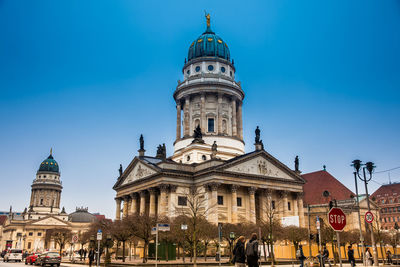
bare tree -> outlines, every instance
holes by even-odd
[[[200,235],[201,223],[205,220],[208,213],[213,207],[207,206],[207,200],[204,196],[204,192],[200,188],[192,186],[187,191],[184,195],[187,205],[182,205],[179,207],[175,207],[175,212],[180,215],[187,217],[188,230],[186,232],[188,236],[188,239],[191,244],[191,248],[193,255],[193,263],[195,267],[197,266],[197,255]]]
[[[212,240],[213,241],[218,235],[218,227],[215,225],[210,223],[206,220],[205,219],[201,219],[201,221],[199,223],[199,238],[203,241],[204,247],[204,259],[206,262],[207,258],[207,250],[208,246]]]
[[[53,228],[55,229],[50,229],[46,230],[46,238],[45,236],[46,241],[54,240],[55,243],[59,245],[60,249],[59,251],[61,256],[62,254],[62,250],[65,246],[66,244],[71,242],[72,237],[72,233],[70,229],[64,228]]]
[[[296,252],[300,243],[300,242],[308,239],[308,230],[305,228],[303,228],[295,226],[287,226],[283,228],[284,237],[283,238],[288,241],[292,243],[294,245]]]
[[[132,223],[125,218],[122,220],[116,220],[111,224],[111,228],[110,230],[111,234],[117,242],[122,242],[122,262],[125,262],[125,258],[126,242],[134,234],[128,224]]]
[[[136,214],[128,216],[125,220],[127,224],[128,230],[130,233],[138,238],[142,239],[144,243],[144,248],[143,263],[146,263],[148,258],[148,246],[152,237],[151,233],[151,229],[158,223],[158,218],[155,216],[149,216],[149,215],[145,213],[143,214]]]

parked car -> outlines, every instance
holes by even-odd
[[[5,261],[3,262],[13,261],[18,262],[16,261],[21,262],[22,260],[22,250],[20,249],[10,249],[5,255],[3,260]]]
[[[26,265],[28,264],[33,265],[35,263],[38,256],[38,253],[32,253],[28,255],[25,259],[25,263]]]
[[[44,252],[37,257],[35,264],[43,266],[48,265],[55,266],[53,265],[60,266],[61,261],[61,257],[59,253],[57,252]]]

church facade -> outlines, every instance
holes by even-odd
[[[87,231],[90,225],[96,218],[93,214],[90,214],[86,208],[79,208],[71,214],[67,214],[64,208],[60,208],[62,185],[60,178],[59,166],[52,154],[50,150],[50,155],[41,163],[31,186],[31,194],[29,207],[25,209],[22,213],[13,212],[11,208],[7,215],[2,223],[0,239],[0,250],[15,248],[22,249],[28,251],[41,251],[55,249],[59,249],[54,241],[45,236],[49,229],[67,229],[74,233],[81,233]]]
[[[256,129],[254,151],[246,154],[243,138],[242,106],[245,95],[240,82],[235,80],[236,69],[226,42],[211,30],[208,16],[206,31],[190,44],[187,60],[183,67],[183,81],[179,82],[173,94],[176,105],[177,116],[176,125],[176,139],[174,143],[174,153],[170,157],[166,156],[165,145],[159,147],[155,157],[145,155],[144,142],[141,136],[139,153],[124,171],[120,170],[120,175],[113,188],[116,192],[116,220],[134,213],[147,213],[151,215],[174,217],[178,215],[177,210],[184,209],[187,204],[187,194],[191,188],[197,188],[204,199],[207,220],[213,223],[235,223],[247,221],[253,223],[266,218],[271,207],[280,219],[284,217],[295,219],[300,226],[304,226],[303,189],[304,180],[298,170],[293,170],[265,151],[260,136],[260,129]]]

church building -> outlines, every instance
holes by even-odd
[[[245,144],[243,140],[243,128],[242,109],[245,93],[240,82],[235,80],[236,69],[226,42],[211,29],[209,16],[208,14],[206,31],[190,44],[187,59],[182,69],[184,80],[179,82],[173,94],[176,105],[176,137],[173,155],[166,157],[165,145],[159,145],[156,157],[145,155],[144,142],[141,136],[139,153],[124,171],[120,170],[120,175],[113,188],[116,192],[116,219],[135,213],[147,213],[151,215],[174,217],[178,215],[176,211],[188,205],[186,197],[189,189],[194,187],[201,191],[207,211],[206,218],[213,223],[235,223],[247,221],[253,223],[266,218],[268,208],[274,209],[279,218],[287,217],[297,222],[299,226],[304,226],[303,191],[302,187],[305,182],[298,170],[298,160],[294,171],[266,151],[260,138],[260,129],[256,129],[254,151],[245,154]]]

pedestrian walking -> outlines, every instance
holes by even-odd
[[[250,241],[248,241],[246,247],[246,251],[247,263],[249,267],[258,267],[259,253],[258,247],[257,234],[255,233],[253,233],[251,237]]]
[[[354,249],[353,251],[352,246],[348,246],[348,258],[349,262],[351,265],[351,267],[352,267],[356,266],[355,262],[354,253]]]
[[[370,248],[367,248],[365,253],[365,257],[367,266],[372,266],[374,262],[373,261],[372,255],[369,249]]]
[[[84,260],[85,262],[86,259],[87,251],[86,247],[83,252]]]
[[[331,267],[331,266],[329,258],[329,251],[325,245],[323,249],[322,259],[323,263],[322,261],[322,266],[325,267],[325,263],[327,262],[329,266],[330,267]]]
[[[240,236],[237,241],[235,246],[233,250],[233,258],[232,263],[234,263],[236,267],[245,267],[246,258],[245,247],[245,238],[244,236]]]
[[[95,257],[95,252],[93,248],[91,248],[88,255],[89,262],[89,266],[91,267]]]
[[[387,264],[392,264],[392,256],[390,250],[387,250],[386,255],[387,260]]]
[[[303,267],[304,265],[304,261],[306,258],[304,255],[302,246],[300,243],[298,250],[296,252],[296,256],[300,262],[300,267]]]

